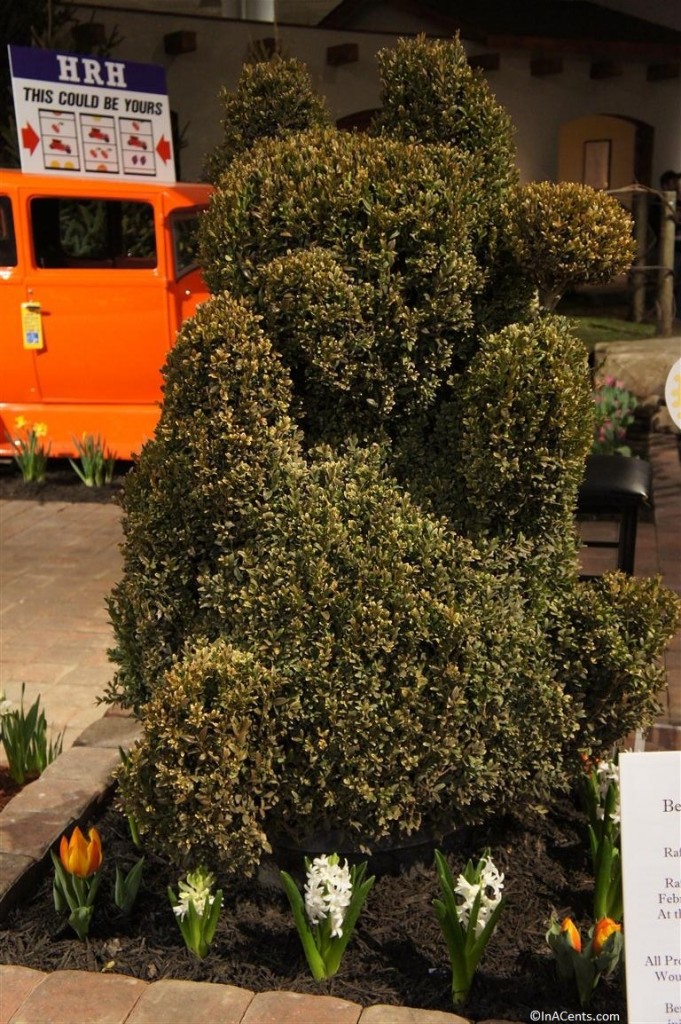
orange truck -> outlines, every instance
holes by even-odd
[[[161,367],[182,323],[208,295],[196,261],[196,231],[200,214],[209,202],[210,186],[197,184],[151,184],[32,174],[0,168],[0,457],[12,456],[22,425],[45,424],[51,457],[76,455],[74,440],[87,435],[98,436],[119,459],[129,459],[153,433],[158,418],[161,393]]]

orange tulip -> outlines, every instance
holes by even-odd
[[[561,927],[561,932],[564,933],[571,947],[577,952],[581,952],[581,938],[578,930],[573,922],[570,918],[566,917],[562,922]]]
[[[77,825],[72,833],[70,840],[66,840],[66,835],[62,836],[60,847],[60,857],[61,863],[65,870],[71,874],[81,878],[86,878],[98,871],[102,863],[102,850],[100,837],[96,828],[90,829],[87,841]]]
[[[599,955],[604,944],[610,935],[621,930],[621,925],[609,918],[602,918],[597,923],[594,929],[592,941],[592,950],[594,955]]]

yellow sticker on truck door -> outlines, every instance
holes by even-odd
[[[27,350],[42,350],[44,346],[41,309],[40,304],[36,302],[25,302],[21,304],[23,348]]]

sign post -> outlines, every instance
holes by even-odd
[[[620,753],[621,844],[623,883],[627,998],[629,1020],[638,1024],[681,1024],[681,752]]]
[[[159,182],[175,182],[175,172],[170,115],[164,69],[160,66],[9,45],[9,55],[22,170],[28,172],[111,177],[121,180],[139,180],[143,178]]]

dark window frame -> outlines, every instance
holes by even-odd
[[[0,267],[16,267],[18,263],[15,224],[11,196],[4,194],[0,194]]]

